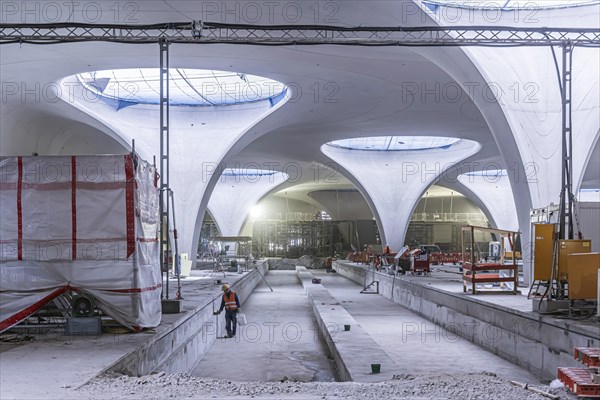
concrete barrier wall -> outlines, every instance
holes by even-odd
[[[217,336],[222,336],[224,328],[223,323],[216,324],[216,318],[213,314],[213,303],[216,307],[220,306],[221,295],[215,287],[215,294],[210,301],[199,305],[194,310],[187,310],[175,323],[165,326],[159,326],[156,333],[141,346],[131,353],[127,354],[105,370],[133,376],[141,376],[158,371],[164,371],[172,373],[191,372],[208,351],[216,340]],[[260,262],[254,270],[242,276],[236,281],[232,283],[232,289],[237,292],[242,303],[248,298],[256,287],[262,280],[261,274],[265,274],[268,270],[268,263]]]
[[[419,282],[419,278],[402,278],[378,272],[367,272],[365,267],[343,262],[336,262],[335,266],[337,273],[363,286],[367,276],[367,284],[374,279],[379,281],[380,294],[450,331],[437,339],[447,341],[450,346],[456,338],[454,334],[473,342],[527,370],[544,380],[556,379],[558,367],[581,366],[573,357],[573,348],[578,346],[589,347],[600,347],[600,327],[575,324],[569,320],[558,320],[532,312],[528,313],[482,301],[473,297],[444,291]]]
[[[297,266],[296,270],[313,310],[320,331],[323,336],[337,367],[340,380],[344,381],[367,382],[377,382],[391,379],[398,368],[394,362],[362,328],[358,323],[336,299],[332,297],[328,290],[320,284],[312,284],[313,275],[304,267]],[[378,363],[381,367],[381,374],[371,374],[371,363]],[[344,325],[350,325],[350,331],[344,331]]]
[[[328,304],[332,304],[334,300],[327,297],[328,293],[321,284],[312,284],[313,275],[304,267],[298,266],[296,268],[297,274],[304,288],[312,308],[319,329],[329,349],[331,355],[336,365],[338,375],[341,381],[352,381],[351,373],[348,370],[334,343],[334,337],[340,329],[337,325],[330,327],[326,323],[321,316],[314,301],[318,299],[324,304],[325,300]]]

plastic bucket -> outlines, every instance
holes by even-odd
[[[371,370],[373,374],[377,374],[380,373],[381,365],[379,364],[371,364]]]

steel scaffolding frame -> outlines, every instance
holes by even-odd
[[[253,245],[252,253],[259,256],[270,257],[299,257],[303,255],[311,255],[317,257],[333,256],[336,250],[336,245],[343,240],[339,228],[339,224],[347,221],[298,221],[276,220],[266,220],[262,221],[255,221],[253,227]],[[347,243],[348,249],[351,244]]]
[[[562,44],[562,68],[560,90],[561,88],[562,118],[562,160],[563,164],[562,173],[562,183],[560,199],[560,220],[559,239],[574,239],[573,218],[573,195],[572,190],[573,186],[572,137],[572,69],[573,53],[574,47],[569,43]]]
[[[160,235],[161,239],[160,254],[161,271],[165,274],[165,290],[161,293],[163,298],[169,299],[169,258],[171,245],[169,231],[170,222],[169,203],[170,186],[169,181],[169,97],[169,43],[163,40],[159,42],[160,50],[159,54],[160,60],[160,133],[160,155],[159,159],[160,173],[160,185],[159,189],[160,199],[159,206],[160,222]],[[172,254],[173,265],[175,265],[177,254]]]
[[[510,27],[464,26],[443,27],[439,26],[409,27],[346,27],[315,25],[259,25],[212,23],[200,21],[141,25],[68,23],[46,24],[0,24],[0,44],[17,43],[46,44],[87,41],[101,41],[123,43],[157,43],[166,40],[172,43],[208,44],[213,43],[264,45],[320,45],[324,44],[341,45],[394,46],[491,46],[497,47],[514,46],[561,46],[567,42],[574,46],[600,46],[600,31],[596,29],[564,28],[520,28]]]

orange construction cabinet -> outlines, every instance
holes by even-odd
[[[576,253],[590,253],[592,248],[591,244],[591,240],[580,240],[572,239],[566,240],[559,240],[558,257],[558,280],[568,280],[569,270],[568,255]]]
[[[569,278],[568,282],[569,286],[569,299],[574,300],[592,300],[597,298],[598,294],[598,271],[600,268],[600,253],[574,253],[567,256]]]

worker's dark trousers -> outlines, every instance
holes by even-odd
[[[232,336],[236,334],[237,316],[237,315],[236,311],[230,310],[225,310],[226,331],[229,336]]]

